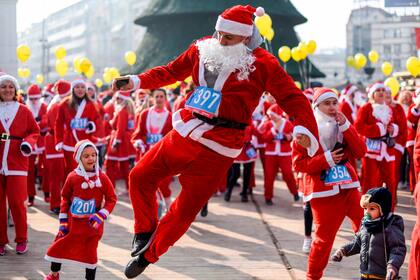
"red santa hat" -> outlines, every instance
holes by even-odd
[[[17,92],[20,89],[19,84],[17,80],[17,79],[10,75],[6,74],[3,71],[1,76],[0,74],[0,84],[2,84],[7,81],[11,82],[14,86]]]
[[[90,141],[86,139],[85,140],[79,141],[75,146],[75,150],[73,156],[74,160],[78,163],[78,166],[75,170],[76,174],[80,175],[80,176],[84,177],[86,182],[83,183],[82,186],[83,189],[87,189],[88,187],[92,188],[96,186],[96,187],[100,187],[101,183],[99,179],[99,160],[98,151],[95,145]],[[96,159],[95,168],[95,172],[94,176],[96,177],[94,182],[89,178],[92,177],[84,168],[81,158],[83,151],[83,150],[88,147],[92,147],[95,151],[97,155]]]
[[[313,106],[316,107],[322,102],[330,98],[335,98],[338,102],[338,96],[336,92],[329,88],[319,87],[321,88],[316,88],[313,99]]]
[[[49,83],[44,87],[43,92],[44,94],[49,96],[52,97],[56,94],[55,93],[53,89],[54,85],[55,84]]]
[[[284,112],[280,107],[278,104],[274,104],[270,106],[267,111],[267,115],[276,115],[278,117],[282,117],[282,116]]]
[[[71,92],[71,86],[70,82],[69,82],[65,80],[58,80],[55,84],[55,88],[57,92],[61,98],[68,96]]]
[[[374,84],[370,85],[367,89],[368,97],[369,99],[373,98],[374,93],[378,90],[381,89],[386,90],[387,87],[381,82],[375,82]]]
[[[313,100],[314,90],[312,88],[308,88],[303,91],[304,94],[311,103]]]
[[[33,84],[29,86],[27,90],[28,98],[31,99],[35,99],[40,98],[42,97],[41,92],[41,90],[39,86],[35,84]]]
[[[356,92],[358,89],[355,85],[351,84],[349,84],[341,91],[341,95],[344,96],[348,96]]]
[[[264,15],[265,11],[262,7],[256,8],[249,5],[244,6],[242,5],[237,5],[227,9],[220,15],[216,23],[215,30],[225,32],[231,34],[247,37],[252,36],[254,28],[253,15],[260,16]]]
[[[117,91],[116,96],[118,98],[120,98],[124,100],[128,100],[131,99],[131,91]]]

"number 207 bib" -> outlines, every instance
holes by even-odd
[[[74,197],[70,208],[70,211],[74,217],[85,218],[83,217],[88,217],[96,212],[96,203],[95,199],[85,200],[81,199],[77,197]]]
[[[218,112],[218,109],[220,105],[222,96],[221,92],[217,91],[212,88],[202,86],[198,86],[193,93],[186,102],[185,106],[195,112],[208,118],[212,118],[216,116]]]

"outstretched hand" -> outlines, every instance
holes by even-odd
[[[296,143],[300,145],[305,148],[309,148],[311,145],[311,141],[309,137],[309,136],[302,134],[301,135],[300,133],[296,135]]]

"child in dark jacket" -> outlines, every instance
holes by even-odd
[[[402,266],[406,253],[406,249],[404,233],[404,225],[402,217],[391,212],[391,195],[387,188],[382,187],[371,189],[361,198],[361,205],[364,209],[365,215],[362,221],[362,226],[352,242],[344,246],[336,251],[332,258],[333,261],[340,262],[344,256],[349,256],[360,253],[360,265],[361,279],[397,279],[400,267]]]

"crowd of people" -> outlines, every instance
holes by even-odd
[[[398,203],[397,189],[406,187],[417,199],[417,211],[420,211],[417,182],[420,169],[420,131],[417,127],[420,114],[420,89],[402,89],[395,97],[380,80],[366,87],[349,84],[340,92],[329,87],[307,88],[302,93],[272,55],[260,47],[260,37],[253,24],[252,14],[264,12],[249,6],[235,6],[223,12],[218,18],[215,36],[200,39],[168,65],[154,68],[142,74],[124,77],[126,84],[122,86],[114,80],[112,88],[99,92],[96,86],[81,78],[71,81],[59,80],[42,88],[33,83],[19,94],[19,82],[11,75],[0,73],[0,235],[0,256],[6,255],[8,212],[9,208],[15,227],[16,254],[24,254],[28,248],[26,207],[37,207],[37,181],[44,200],[59,220],[59,232],[44,257],[51,262],[51,270],[45,280],[58,280],[61,263],[71,260],[86,268],[86,279],[95,279],[98,243],[103,233],[103,225],[117,202],[116,180],[124,180],[134,211],[134,238],[130,261],[125,270],[127,278],[134,278],[155,262],[185,233],[197,214],[208,215],[207,203],[213,194],[224,193],[225,202],[230,202],[243,165],[241,201],[247,203],[256,185],[254,172],[256,161],[260,159],[264,177],[264,198],[267,206],[274,205],[274,183],[280,171],[291,195],[290,202],[303,201],[304,238],[302,249],[308,256],[307,279],[321,279],[330,258],[335,237],[345,217],[350,219],[355,236],[354,241],[334,252],[332,260],[341,261],[343,257],[360,253],[361,263],[360,267],[361,279],[397,279],[406,254],[403,220],[393,212]],[[420,279],[420,223],[418,212],[416,225],[413,231],[409,271],[409,280]],[[178,176],[182,189],[173,201],[171,185],[174,176]],[[177,88],[163,88],[177,81],[181,81]]]

